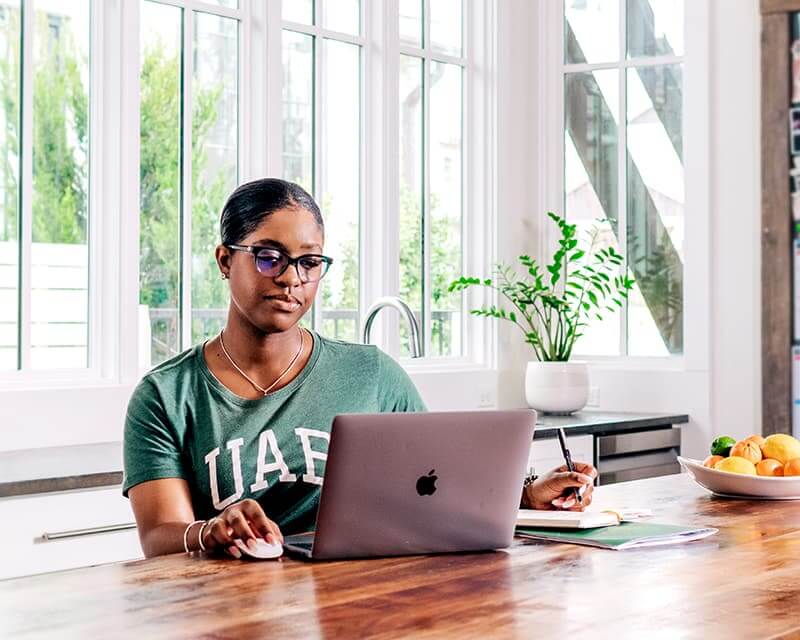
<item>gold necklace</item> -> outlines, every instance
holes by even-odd
[[[300,329],[300,347],[286,368],[271,385],[265,388],[261,386],[251,378],[239,367],[226,350],[223,339],[223,331],[220,332],[219,337],[221,349],[233,367],[259,391],[265,396],[288,374],[300,356],[302,352],[304,344],[304,334],[302,329]]]

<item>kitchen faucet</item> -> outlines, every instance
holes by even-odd
[[[391,307],[395,309],[403,316],[407,319],[410,329],[409,341],[412,359],[421,357],[421,342],[419,328],[417,321],[410,307],[401,299],[397,297],[388,296],[377,299],[375,303],[366,311],[364,324],[362,330],[362,343],[369,343],[372,324],[378,312],[387,307]]]

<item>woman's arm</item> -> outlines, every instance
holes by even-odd
[[[195,520],[188,483],[181,478],[169,478],[144,482],[129,489],[129,496],[137,524],[141,546],[146,558],[184,551],[183,542],[183,535],[188,524]],[[189,545],[190,550],[199,549],[198,539],[200,524],[190,530]]]
[[[136,520],[141,546],[147,558],[184,551],[184,536],[187,526],[195,520],[188,483],[178,477],[144,482],[130,488],[129,495]],[[254,545],[257,538],[263,538],[270,542],[283,542],[283,537],[277,524],[267,518],[259,503],[250,498],[231,505],[211,521],[203,530],[203,543],[208,551],[221,548],[238,559],[242,554],[234,544],[233,540],[239,538],[249,546]],[[200,549],[199,537],[202,526],[198,524],[189,530],[187,538],[188,550],[195,551]]]

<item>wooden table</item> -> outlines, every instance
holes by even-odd
[[[0,582],[0,638],[191,638],[443,637],[556,637],[560,638],[659,637],[735,638],[800,637],[800,503],[739,501],[712,497],[685,476],[676,475],[599,488],[598,503],[610,506],[652,506],[658,521],[716,526],[721,533],[701,541],[675,546],[618,552],[582,547],[518,541],[506,552],[307,564],[292,560],[253,562],[180,555]]]

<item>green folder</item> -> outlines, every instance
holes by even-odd
[[[526,527],[516,527],[516,535],[530,539],[592,546],[607,549],[616,550],[673,544],[693,541],[707,537],[718,532],[715,528],[703,527],[699,528],[676,525],[636,522],[624,522],[616,526],[577,530],[538,529]]]

